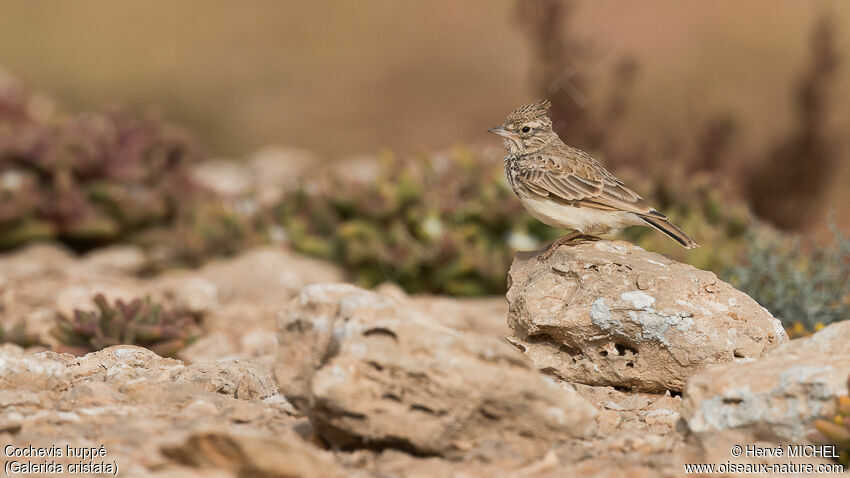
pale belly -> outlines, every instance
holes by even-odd
[[[546,224],[551,226],[569,230],[575,230],[588,234],[600,234],[615,231],[631,225],[647,225],[639,216],[633,213],[617,211],[608,211],[582,207],[577,207],[560,204],[555,202],[526,197],[520,199],[523,205],[533,217]]]

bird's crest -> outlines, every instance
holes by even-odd
[[[544,99],[534,103],[523,106],[511,113],[507,118],[506,122],[519,122],[543,118],[549,119],[546,115],[547,112],[551,106],[550,100]]]

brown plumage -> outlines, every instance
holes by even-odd
[[[669,222],[666,216],[654,209],[638,194],[630,189],[587,153],[564,144],[553,130],[551,120],[545,115],[550,105],[545,100],[521,107],[509,115],[502,126],[488,130],[503,137],[508,152],[505,158],[505,170],[509,184],[529,212],[540,221],[552,226],[576,231],[556,241],[544,255],[549,255],[560,245],[581,236],[611,232],[632,225],[652,226],[688,248],[698,247],[697,243],[676,226]]]

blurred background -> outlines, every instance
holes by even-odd
[[[5,77],[0,112],[0,173],[4,174],[5,204],[0,207],[0,245],[8,250],[38,239],[54,239],[80,251],[115,242],[135,241],[152,251],[153,271],[176,258],[191,264],[259,242],[283,242],[300,251],[346,264],[354,280],[368,286],[391,280],[411,291],[472,295],[500,293],[513,250],[535,248],[560,234],[529,220],[501,182],[501,144],[485,132],[518,106],[546,96],[552,100],[555,126],[567,143],[589,151],[673,218],[705,247],[688,254],[652,231],[628,231],[626,238],[720,274],[780,315],[808,327],[845,317],[850,308],[847,245],[840,232],[850,230],[850,163],[845,133],[850,129],[850,2],[773,0],[694,2],[654,0],[632,3],[609,0],[362,2],[224,2],[2,1],[0,5],[0,65]],[[215,174],[231,169],[209,161],[220,158],[251,165],[255,181],[276,177],[256,153],[272,145],[290,147],[280,160],[312,166],[285,169],[272,200],[255,197],[260,187],[220,188],[216,200],[186,200],[183,179],[216,190]]]

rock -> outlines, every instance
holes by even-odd
[[[545,372],[566,381],[628,388],[645,392],[681,391],[690,376],[711,364],[752,360],[763,356],[788,339],[779,321],[746,295],[720,280],[712,272],[702,271],[624,242],[599,241],[563,247],[545,261],[538,261],[538,252],[517,254],[509,272],[508,323],[513,333],[508,339]]]
[[[346,477],[346,473],[321,452],[311,447],[293,433],[289,433],[282,437],[272,437],[243,432],[239,433],[228,431],[206,431],[192,434],[181,444],[162,447],[163,454],[183,464],[201,469],[220,470],[227,470],[239,476],[248,477],[281,478]]]
[[[502,340],[509,331],[504,320],[507,314],[507,303],[503,297],[462,298],[424,294],[408,295],[397,284],[385,283],[376,287],[375,291],[379,293],[393,298],[404,305],[438,321],[442,324],[460,331],[485,335]]]
[[[63,363],[55,358],[55,354],[46,353],[33,355],[27,355],[17,346],[2,346],[0,350],[0,390],[34,391],[34,392],[66,389],[70,385],[71,376]]]
[[[596,409],[573,391],[563,389],[536,372],[532,366],[509,345],[487,337],[463,333],[441,325],[402,306],[394,299],[342,283],[307,286],[280,316],[278,357],[275,372],[281,392],[300,410],[308,416],[321,437],[341,448],[397,448],[424,455],[459,456],[467,452],[494,459],[508,455],[521,459],[539,456],[557,441],[589,435],[595,428]]]
[[[194,166],[191,173],[193,180],[222,197],[242,199],[248,198],[258,201],[259,206],[269,206],[282,199],[284,193],[297,189],[305,174],[316,170],[318,158],[308,151],[280,146],[265,147],[256,152],[246,161],[236,161],[219,159],[205,161]]]
[[[232,396],[242,399],[267,398],[277,393],[277,388],[271,371],[261,365],[244,360],[224,360],[220,361],[192,364],[178,371],[172,378],[200,385],[207,390],[221,394]]]
[[[109,303],[113,303],[118,300],[129,303],[136,299],[142,299],[150,294],[148,292],[130,283],[97,281],[89,283],[71,285],[59,290],[55,300],[55,308],[58,313],[72,318],[76,309],[88,311],[94,311],[98,310],[94,302],[94,297],[99,294],[103,294]]]
[[[129,390],[149,382],[164,382],[169,381],[177,374],[184,369],[183,363],[178,360],[160,357],[155,353],[145,348],[131,345],[117,345],[87,354],[81,357],[71,359],[67,365],[76,380],[85,378],[91,380],[96,378],[107,383],[115,384],[115,388],[120,391]]]
[[[117,245],[104,248],[98,249],[87,254],[79,266],[88,269],[94,273],[119,274],[134,275],[140,272],[145,266],[147,260],[143,250],[140,247],[127,245]]]
[[[166,294],[172,298],[175,308],[197,316],[205,314],[213,310],[218,307],[218,287],[211,281],[203,278],[195,277],[191,277],[174,278],[167,281],[164,287],[167,291]]]
[[[231,341],[224,333],[218,332],[204,334],[198,339],[177,353],[177,358],[190,363],[211,362],[218,360],[222,360],[231,359],[239,355]]]
[[[249,160],[249,167],[254,176],[256,195],[260,203],[264,205],[270,205],[282,199],[284,193],[295,190],[304,182],[304,178],[310,178],[315,171],[317,166],[322,160],[309,151],[285,146],[273,146],[264,148],[254,153]]]
[[[20,280],[29,279],[50,274],[61,273],[66,268],[73,263],[74,259],[70,252],[58,245],[46,243],[47,244],[35,244],[26,246],[12,254],[0,257],[0,275],[9,280]]]
[[[208,160],[193,166],[191,173],[192,179],[198,184],[222,197],[236,197],[248,195],[252,188],[252,173],[239,162],[226,160]]]
[[[799,443],[812,431],[811,421],[834,413],[836,397],[847,394],[847,381],[850,374],[850,320],[834,323],[809,337],[790,341],[763,358],[752,362],[713,367],[692,377],[688,383],[681,412],[691,432],[704,439],[723,431],[734,431],[748,438],[747,444],[758,440]]]
[[[211,263],[202,268],[199,275],[217,286],[219,300],[230,300],[236,298],[247,301],[258,301],[284,304],[305,285],[313,283],[339,281],[343,279],[343,274],[340,268],[325,261],[304,257],[280,248],[268,247],[261,247],[246,252],[233,259],[222,260]]]

